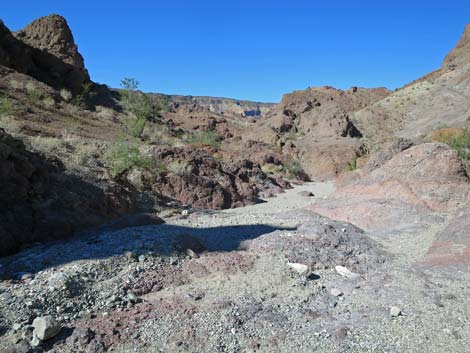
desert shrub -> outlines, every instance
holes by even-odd
[[[128,141],[121,139],[113,144],[106,155],[106,161],[111,170],[112,174],[116,176],[134,167],[150,170],[156,169],[157,171],[161,171],[162,167],[161,163],[157,163],[152,157],[145,155],[139,150],[138,146]]]
[[[456,138],[464,134],[465,130],[460,128],[450,128],[445,125],[440,125],[437,130],[433,132],[431,138],[433,142],[439,142],[449,144]]]
[[[470,130],[466,129],[462,134],[455,137],[449,142],[449,146],[453,149],[457,151],[459,157],[462,161],[466,169],[467,175],[470,175]]]
[[[285,160],[283,164],[283,170],[286,175],[287,179],[293,179],[304,172],[304,171],[299,161],[291,156],[288,156]]]
[[[208,131],[194,132],[190,133],[188,137],[187,138],[187,143],[196,147],[209,146],[211,146],[215,148],[220,148],[220,144],[221,138],[215,131],[210,130]]]
[[[65,102],[69,102],[72,98],[72,93],[68,90],[64,88],[60,90],[60,95]]]
[[[81,109],[86,109],[90,106],[89,105],[88,103],[90,99],[92,99],[95,93],[93,90],[93,83],[91,82],[85,82],[81,87],[81,89],[79,93],[72,97],[69,101],[71,104]]]
[[[171,162],[166,167],[168,171],[173,173],[182,175],[186,174],[190,171],[190,167],[187,163],[183,161],[176,160]]]
[[[157,100],[157,105],[159,114],[168,112],[169,111],[170,103],[169,99],[167,96],[163,96]]]
[[[9,98],[6,96],[2,94],[0,94],[0,116],[12,114],[13,110],[13,107],[11,102]]]
[[[445,143],[450,147],[456,151],[459,157],[462,161],[466,169],[468,175],[470,176],[470,129],[454,128],[444,128],[433,132],[432,136],[432,140],[436,142],[440,142]]]
[[[28,82],[25,86],[27,92],[29,96],[31,101],[36,105],[40,103],[43,96],[42,92],[40,90],[34,83],[30,82]]]
[[[351,160],[352,161],[348,162],[348,166],[346,167],[346,171],[354,171],[358,169],[357,161],[359,157],[358,156],[354,156]]]
[[[49,96],[43,98],[42,102],[44,106],[48,108],[52,108],[55,104],[55,101],[53,97]]]
[[[136,118],[132,118],[128,119],[127,124],[127,130],[130,135],[136,138],[140,138],[142,135],[144,130],[147,123],[147,120],[143,118],[135,117]]]
[[[280,165],[277,165],[269,163],[267,164],[263,164],[261,167],[262,171],[266,174],[271,174],[275,175],[279,174],[282,170],[284,168]]]
[[[9,81],[10,86],[15,90],[23,90],[24,86],[22,82],[14,79],[13,79]]]

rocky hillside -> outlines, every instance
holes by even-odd
[[[356,157],[365,153],[365,148],[361,139],[362,133],[351,120],[350,116],[354,111],[371,105],[377,101],[389,95],[390,91],[384,88],[374,89],[367,89],[354,87],[346,91],[338,90],[331,87],[318,87],[294,92],[283,97],[282,102],[243,135],[245,139],[259,140],[274,145],[285,154],[289,154],[300,160],[301,165],[312,180],[323,180],[332,178],[345,171],[351,161]]]
[[[470,150],[469,111],[470,26],[439,69],[397,91],[353,87],[346,91],[328,87],[310,88],[285,95],[279,104],[273,105],[209,97],[184,97],[140,92],[136,80],[126,79],[126,89],[110,89],[91,81],[66,20],[53,14],[37,20],[15,34],[0,23],[0,287],[0,353],[83,352],[368,352],[467,352],[470,344],[470,235]]]
[[[189,207],[218,209],[236,207],[257,202],[260,195],[274,195],[290,185],[273,174],[269,176],[246,156],[224,160],[222,146],[225,135],[212,124],[213,115],[220,119],[230,119],[224,125],[238,127],[248,115],[254,115],[268,107],[255,103],[205,98],[185,104],[175,102],[187,99],[147,95],[136,90],[114,91],[91,81],[70,29],[62,16],[52,15],[37,20],[16,33],[11,33],[2,23],[0,30],[0,123],[6,140],[16,141],[23,147],[12,154],[9,146],[3,144],[2,162],[9,168],[4,174],[5,183],[15,182],[22,197],[11,200],[12,190],[4,190],[2,201],[5,206],[24,211],[4,215],[0,224],[9,224],[4,232],[8,246],[2,249],[2,256],[19,248],[22,244],[69,235],[79,230],[131,212],[155,212],[170,208]],[[205,117],[196,116],[197,123],[191,126],[191,119],[180,111],[209,114]],[[76,180],[73,189],[68,186],[69,181]],[[207,127],[201,122],[209,118]],[[36,173],[43,175],[40,180],[35,177]],[[61,196],[67,189],[69,197]],[[52,231],[50,226],[61,230]],[[26,217],[23,221],[16,217]]]
[[[422,140],[428,138],[433,131],[443,127],[464,127],[468,124],[470,115],[470,75],[469,71],[470,59],[470,26],[467,26],[462,37],[457,45],[446,57],[440,69],[423,77],[370,106],[364,108],[352,114],[352,120],[364,134],[368,138],[379,144],[384,141],[392,139],[396,136]]]

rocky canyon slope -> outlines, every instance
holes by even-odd
[[[470,154],[469,109],[470,25],[453,51],[446,57],[441,68],[395,91],[354,87],[345,91],[325,86],[286,93],[278,105],[223,98],[178,96],[142,93],[132,79],[126,89],[114,89],[92,82],[65,18],[53,15],[38,19],[14,34],[0,23],[0,283],[0,353],[151,352],[466,352],[470,343],[470,266]]]

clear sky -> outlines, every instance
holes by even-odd
[[[279,101],[283,93],[312,86],[330,85],[340,88],[353,86],[397,88],[439,67],[445,54],[456,45],[466,23],[470,23],[470,1],[402,0],[385,1],[377,0],[240,0],[236,1],[212,0],[112,0],[1,0],[0,17],[11,30],[18,30],[37,17],[55,13],[62,15],[68,20],[93,80],[117,87],[122,77],[135,77],[140,81],[142,90],[175,94],[220,96],[263,101]]]

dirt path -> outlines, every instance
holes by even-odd
[[[253,352],[465,352],[470,342],[469,276],[467,272],[445,273],[418,267],[440,226],[421,233],[388,238],[365,234],[356,227],[315,215],[301,209],[334,191],[330,183],[309,183],[253,206],[217,212],[195,212],[186,217],[170,217],[165,225],[123,229],[119,231],[93,233],[67,242],[39,245],[8,259],[2,259],[3,271],[23,276],[22,280],[0,281],[0,350],[9,346],[28,347],[30,340],[29,325],[36,316],[51,315],[64,327],[58,336],[41,344],[42,349],[52,352]],[[355,273],[349,278],[338,274],[334,268],[343,265]],[[393,305],[402,311],[396,318],[390,315]],[[303,197],[299,192],[311,191],[315,197]]]

